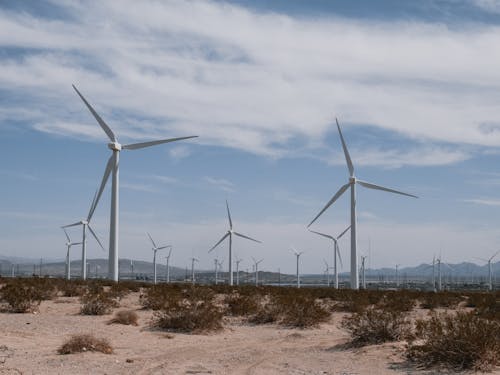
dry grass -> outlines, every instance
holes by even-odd
[[[114,294],[104,291],[104,287],[96,285],[92,285],[89,289],[86,294],[81,297],[82,306],[80,312],[84,315],[104,315],[110,313],[113,308],[118,307],[118,302],[114,298]]]
[[[61,346],[58,350],[58,354],[71,354],[85,352],[89,351],[94,352],[100,352],[106,354],[113,354],[113,349],[111,345],[108,340],[96,337],[90,334],[77,334],[79,335],[74,335]]]
[[[116,312],[114,316],[108,323],[109,324],[116,324],[131,325],[138,326],[138,315],[135,311],[131,310],[122,310],[117,312]]]

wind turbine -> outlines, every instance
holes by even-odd
[[[229,285],[233,285],[232,259],[232,236],[235,235],[258,243],[262,243],[262,242],[242,234],[234,231],[233,229],[233,225],[227,200],[226,201],[226,205],[229,224],[229,229],[223,237],[208,251],[209,253],[212,251],[229,236],[229,257],[228,261],[229,267]]]
[[[500,250],[499,250],[488,259],[478,258],[476,258],[486,262],[487,262],[488,266],[488,274],[489,284],[488,288],[491,292],[493,290],[492,277],[492,270],[491,263],[494,258],[500,253]]]
[[[173,247],[171,245],[170,248],[168,256],[166,258],[167,261],[166,266],[166,273],[167,271],[166,278],[166,282],[169,283],[170,283],[170,269],[169,264],[172,251]]]
[[[258,286],[258,265],[265,259],[260,259],[258,262],[253,256],[252,259],[254,261],[255,273],[255,285]]]
[[[327,238],[331,239],[334,243],[334,259],[335,289],[338,289],[339,286],[338,279],[337,255],[338,255],[340,262],[341,266],[343,266],[342,263],[342,259],[340,253],[340,249],[338,244],[338,240],[350,229],[349,225],[342,233],[336,237],[326,234],[315,231],[309,229],[310,232],[314,233]]]
[[[399,266],[401,265],[397,264],[396,263],[395,270],[396,286],[398,289],[399,287]]]
[[[357,179],[354,174],[354,168],[346,145],[337,118],[336,122],[340,137],[346,161],[350,176],[348,183],[344,185],[340,188],[326,205],[311,222],[308,227],[312,225],[344,192],[349,188],[351,189],[351,258],[350,285],[351,289],[359,289],[359,281],[357,260],[357,256],[356,207],[356,185],[358,184],[366,188],[385,191],[416,198],[416,196],[395,190],[383,187]]]
[[[236,257],[236,285],[239,285],[239,264],[241,263],[242,259],[237,256]]]
[[[441,254],[437,259],[436,261],[438,265],[438,286],[437,290],[440,291],[442,290],[442,279],[441,264],[443,264],[445,265],[452,270],[454,270],[450,265],[443,262],[442,263]]]
[[[214,261],[214,269],[215,281],[215,285],[218,285],[218,273],[219,265],[220,265],[217,258],[215,258]]]
[[[153,261],[154,273],[154,284],[158,283],[157,282],[157,276],[156,257],[157,251],[170,247],[172,246],[170,245],[169,245],[158,247],[154,241],[149,233],[147,233],[147,234],[153,245],[153,247],[152,249],[154,253]]]
[[[88,213],[86,219],[81,220],[75,223],[62,226],[62,229],[82,225],[82,240],[80,243],[82,246],[82,252],[81,275],[82,280],[86,280],[87,276],[86,261],[86,232],[88,227],[90,232],[96,240],[104,252],[105,250],[102,244],[99,239],[90,225],[90,222],[100,197],[96,192]]]
[[[366,289],[365,269],[365,261],[367,257],[368,256],[361,256],[361,264],[362,276],[362,288],[365,289]]]
[[[297,288],[300,288],[300,282],[299,265],[299,260],[300,256],[304,253],[304,251],[300,252],[298,252],[293,248],[291,249],[296,257],[296,274],[297,284]]]
[[[325,259],[323,259],[325,266],[325,271],[327,278],[327,286],[330,287],[330,274],[329,272],[331,268]]]
[[[174,138],[145,142],[123,145],[119,143],[117,138],[111,129],[97,113],[78,90],[73,84],[72,86],[97,121],[110,140],[107,147],[112,150],[112,156],[109,158],[97,197],[98,202],[110,174],[112,173],[111,205],[110,220],[110,224],[108,273],[108,277],[114,281],[118,281],[119,273],[118,267],[119,251],[118,241],[119,225],[119,159],[120,151],[125,150],[134,150],[161,144],[173,142],[198,137],[196,136],[191,136]]]
[[[76,243],[73,243],[70,238],[66,230],[63,227],[63,230],[68,241],[66,244],[67,248],[66,261],[66,279],[69,280],[70,280],[71,271],[70,268],[70,249],[72,246],[81,244],[80,242]]]
[[[194,257],[191,258],[192,264],[191,269],[192,283],[194,286],[195,282],[195,271],[194,266],[195,262],[199,262],[199,259]]]

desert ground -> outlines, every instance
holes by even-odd
[[[143,309],[139,301],[139,292],[128,295],[120,301],[120,309],[135,310],[139,316],[139,326],[107,324],[113,315],[93,316],[80,315],[81,304],[78,297],[58,297],[53,300],[43,301],[36,313],[0,313],[0,374],[333,374],[435,374],[439,371],[420,371],[406,364],[403,353],[404,343],[388,343],[355,349],[344,347],[350,336],[338,325],[345,313],[335,312],[329,321],[311,329],[284,328],[276,324],[260,325],[251,325],[240,318],[224,317],[224,329],[208,334],[189,334],[165,332],[151,327],[152,311]],[[89,333],[109,340],[114,349],[113,355],[91,352],[63,355],[57,353],[58,349],[72,334]],[[500,374],[498,369],[492,374]]]

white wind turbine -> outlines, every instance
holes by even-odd
[[[86,219],[81,220],[75,223],[63,226],[62,227],[63,229],[80,225],[82,225],[82,241],[78,244],[82,244],[82,251],[81,274],[81,278],[85,281],[87,277],[86,256],[86,239],[87,227],[100,246],[103,251],[105,250],[102,244],[99,239],[90,225],[91,219],[96,208],[100,197],[96,192],[87,216]]]
[[[356,227],[357,223],[356,218],[356,185],[358,184],[366,188],[385,191],[416,198],[416,196],[399,191],[380,186],[357,179],[354,174],[354,168],[337,119],[336,120],[337,126],[339,133],[346,161],[350,176],[348,183],[344,185],[340,188],[326,205],[311,222],[308,227],[312,225],[344,192],[350,187],[351,191],[351,249],[350,284],[351,289],[359,289],[359,280],[357,260],[357,236]]]
[[[173,142],[198,137],[196,136],[191,136],[174,138],[145,142],[123,145],[119,143],[117,138],[111,129],[97,113],[78,90],[73,84],[74,89],[97,121],[110,140],[107,147],[112,150],[112,156],[109,158],[101,184],[96,201],[98,201],[102,192],[111,173],[112,173],[111,205],[110,220],[109,252],[108,269],[108,277],[114,281],[118,281],[119,273],[119,267],[118,263],[119,255],[118,237],[119,229],[119,156],[121,150],[134,150],[161,144]]]
[[[330,235],[315,231],[309,229],[310,232],[314,233],[327,238],[331,239],[334,243],[334,275],[335,279],[334,284],[336,289],[338,289],[339,285],[338,271],[337,262],[337,256],[338,256],[341,266],[342,267],[343,267],[342,263],[342,259],[340,253],[340,249],[338,244],[338,240],[350,229],[350,225],[339,235],[335,238],[335,237]]]
[[[191,273],[192,283],[194,286],[195,282],[195,270],[194,266],[195,262],[199,262],[199,259],[194,257],[192,257],[191,260]]]
[[[330,287],[330,274],[329,272],[331,268],[326,260],[327,259],[323,259],[323,261],[325,265],[325,271],[327,278],[327,286]]]
[[[480,258],[476,258],[478,259],[487,262],[488,266],[488,279],[489,281],[488,288],[490,291],[493,290],[492,277],[492,270],[491,263],[494,258],[500,253],[500,250],[499,250],[488,259]]]
[[[252,259],[254,261],[255,273],[255,285],[258,286],[258,265],[265,259],[260,259],[258,262],[253,256]]]
[[[154,271],[154,275],[153,280],[154,278],[154,284],[157,284],[157,274],[156,259],[157,251],[171,247],[171,245],[167,245],[159,247],[156,244],[149,233],[147,233],[147,234],[153,245],[153,247],[152,249],[154,253],[153,262]]]
[[[229,223],[229,229],[223,237],[208,251],[209,253],[212,251],[228,237],[229,237],[229,257],[228,261],[229,267],[229,285],[233,285],[232,259],[232,236],[234,235],[259,243],[263,243],[260,241],[252,238],[237,232],[233,231],[233,225],[228,204],[226,199],[226,204],[227,212]]]
[[[173,248],[171,245],[170,248],[168,256],[166,258],[167,262],[166,263],[166,283],[170,283],[170,265],[169,267],[170,259]]]
[[[397,264],[396,263],[395,270],[396,286],[398,289],[399,285],[399,266],[401,265]]]
[[[297,250],[293,248],[291,249],[296,257],[296,272],[297,288],[300,288],[300,281],[299,264],[299,260],[300,256],[304,253],[304,251],[300,252],[297,252]]]
[[[236,266],[236,285],[239,285],[239,277],[240,279],[239,272],[239,265],[241,262],[243,260],[236,255],[236,262],[235,260]]]
[[[73,245],[77,245],[81,244],[80,242],[76,243],[73,243],[70,238],[66,230],[63,227],[63,230],[68,241],[66,244],[67,248],[66,261],[66,279],[69,280],[70,280],[71,275],[70,262],[70,249]]]
[[[365,269],[365,261],[367,257],[368,256],[361,256],[361,267],[362,273],[361,271],[362,283],[362,288],[365,289],[366,289]]]

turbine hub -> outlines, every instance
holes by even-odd
[[[88,225],[89,224],[87,220],[82,220],[81,223],[83,225]]]
[[[355,184],[356,183],[356,179],[353,175],[353,177],[351,177],[350,176],[349,181],[351,184]]]
[[[114,151],[121,151],[122,149],[122,145],[120,143],[116,142],[111,142],[109,143],[108,144],[108,148]]]

